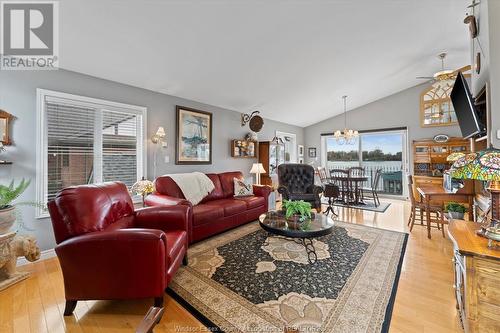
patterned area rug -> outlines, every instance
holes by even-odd
[[[189,250],[189,266],[179,270],[168,292],[189,310],[212,331],[235,332],[283,332],[288,328],[297,328],[299,332],[384,332],[388,330],[398,280],[407,240],[407,234],[336,221],[333,233],[313,240],[319,260],[310,265],[303,246],[291,240],[270,235],[261,229],[257,223],[251,223],[194,245]]]

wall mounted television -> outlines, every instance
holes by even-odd
[[[462,134],[463,138],[468,139],[476,136],[480,136],[486,133],[486,128],[482,123],[476,109],[473,98],[471,94],[466,80],[461,72],[459,72],[456,79],[454,86],[450,95],[451,99],[457,118]]]

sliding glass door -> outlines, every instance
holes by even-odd
[[[376,189],[381,193],[392,195],[401,196],[406,195],[405,176],[407,168],[407,131],[404,129],[396,130],[372,131],[362,131],[358,139],[351,145],[339,145],[331,134],[322,136],[322,163],[328,170],[335,169],[348,169],[349,167],[358,166],[365,168],[365,173],[369,178],[365,185],[370,188],[377,169],[381,169],[382,175]]]

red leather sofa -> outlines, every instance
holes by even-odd
[[[59,192],[54,200],[50,201],[48,205],[57,244],[55,249],[61,266],[64,280],[66,303],[64,315],[71,315],[78,300],[98,300],[127,299],[155,297],[155,306],[163,307],[164,290],[183,261],[187,265],[186,252],[188,245],[187,225],[192,208],[186,205],[166,208],[162,207],[152,207],[135,210],[126,186],[119,182],[69,187]]]
[[[243,178],[242,172],[227,172],[218,174],[206,174],[216,186],[214,190],[198,204],[193,206],[190,202],[186,200],[182,192],[175,182],[168,176],[164,176],[158,177],[155,181],[155,192],[146,197],[145,201],[148,206],[188,206],[192,208],[189,213],[188,226],[190,244],[235,227],[258,219],[259,215],[268,211],[268,197],[272,190],[271,187],[263,185],[253,185],[254,196],[234,198],[234,178]]]

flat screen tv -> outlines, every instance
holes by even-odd
[[[463,75],[459,72],[450,96],[462,134],[463,138],[470,138],[484,133],[484,127],[480,121],[474,104],[474,100],[471,94],[467,83]]]

